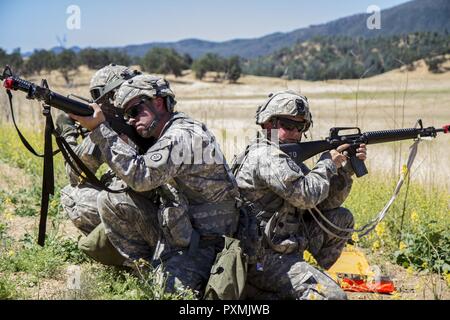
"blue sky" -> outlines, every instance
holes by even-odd
[[[382,10],[408,1],[404,0],[279,0],[275,1],[253,0],[181,0],[161,1],[147,0],[111,1],[101,0],[94,1],[78,0],[41,0],[37,1],[25,0],[0,0],[0,21],[2,21],[2,30],[0,34],[0,47],[9,51],[19,47],[25,52],[38,48],[48,49],[58,44],[57,37],[62,38],[66,37],[66,46],[94,47],[119,46],[159,41],[166,42],[192,38],[215,41],[221,41],[239,38],[253,38],[276,32],[286,32],[314,24],[318,24],[356,13],[364,13],[369,5],[378,5]],[[66,22],[70,15],[65,12],[70,5],[77,5],[81,10],[80,29],[68,30]]]

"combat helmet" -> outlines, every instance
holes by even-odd
[[[304,131],[307,131],[310,127],[312,123],[312,116],[310,112],[308,100],[305,96],[299,94],[292,90],[287,90],[269,94],[268,98],[263,104],[259,106],[256,112],[256,124],[261,125],[276,117],[291,116],[302,116],[307,123]]]
[[[132,98],[139,96],[145,96],[151,99],[158,97],[165,98],[167,110],[172,113],[176,104],[174,92],[171,90],[169,82],[165,79],[154,75],[138,75],[122,84],[115,94],[114,101],[116,107],[123,108]]]
[[[113,64],[110,64],[98,70],[91,79],[90,85],[90,89],[91,97],[94,99],[92,100],[101,102],[106,100],[106,98],[112,98],[115,90],[125,81],[130,79],[137,75],[142,74],[136,70],[132,70],[125,66]]]

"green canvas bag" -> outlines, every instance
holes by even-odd
[[[247,264],[245,255],[240,246],[240,241],[236,239],[228,237],[225,237],[225,244],[224,248],[217,256],[214,264],[212,267],[209,280],[205,288],[204,299],[209,300],[239,300],[244,290],[247,274]]]
[[[111,243],[105,233],[104,225],[101,222],[90,234],[85,237],[81,238],[78,245],[79,249],[89,256],[102,264],[109,265],[122,266],[124,261],[126,260],[115,248]]]

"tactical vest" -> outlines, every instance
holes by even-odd
[[[177,220],[170,223],[166,223],[166,227],[170,224],[172,230],[168,230],[172,238],[177,238],[177,230],[184,230],[179,235],[182,239],[175,239],[175,244],[186,244],[196,240],[192,238],[200,238],[199,240],[224,236],[231,236],[235,233],[239,216],[235,198],[238,194],[236,182],[228,166],[223,164],[227,180],[230,186],[225,192],[232,193],[234,199],[217,202],[213,202],[207,201],[201,193],[187,186],[181,178],[177,177],[173,178],[174,184],[174,188],[187,199],[187,211],[179,206],[175,209],[169,206],[164,208],[162,211],[166,219],[171,215],[168,214],[171,210],[173,218]],[[201,126],[202,130],[206,131],[205,126],[181,113],[176,113],[169,121],[165,129],[177,123],[186,124],[188,127]],[[187,231],[190,223],[191,234]]]
[[[250,221],[254,220],[253,224],[248,230],[242,231],[238,230],[238,238],[240,239],[245,252],[250,256],[250,261],[258,260],[265,248],[269,248],[279,253],[287,254],[293,252],[298,249],[298,243],[294,236],[300,225],[297,210],[293,212],[287,212],[284,208],[285,201],[280,197],[271,191],[259,199],[252,201],[244,200],[243,206],[246,210]],[[270,144],[270,141],[258,135],[257,142],[247,146],[244,152],[235,157],[232,164],[232,172],[237,177],[238,173],[251,150],[262,144]],[[255,227],[259,236],[255,234]]]

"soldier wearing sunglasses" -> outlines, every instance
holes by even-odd
[[[249,249],[250,263],[248,267],[247,288],[247,298],[268,299],[345,299],[346,295],[334,281],[325,274],[303,260],[303,251],[308,250],[324,270],[330,268],[339,257],[347,240],[331,236],[323,231],[306,210],[317,206],[331,222],[343,229],[353,227],[353,217],[350,211],[341,206],[350,192],[353,173],[351,167],[345,164],[347,157],[343,153],[347,146],[324,153],[312,169],[301,163],[296,163],[278,147],[280,143],[298,143],[313,123],[307,98],[291,90],[274,93],[256,110],[256,123],[260,125],[262,130],[244,152],[235,158],[233,169],[241,194],[245,201],[245,206],[250,217],[255,217],[252,228],[257,230],[252,235],[242,237],[243,246]],[[366,160],[366,147],[362,144],[356,153],[359,159]],[[340,231],[338,235],[348,237],[348,233]]]
[[[61,204],[66,214],[83,235],[79,242],[79,247],[88,255],[102,263],[112,265],[122,265],[124,260],[109,243],[104,235],[104,227],[101,220],[97,204],[97,199],[101,190],[85,181],[66,163],[65,168],[70,183],[61,190]],[[79,126],[65,113],[60,113],[56,122],[56,129],[59,133],[69,144],[88,169],[95,173],[104,162],[100,151],[90,139],[89,132],[84,131],[82,143],[78,144],[77,139],[80,133]],[[91,79],[90,84],[91,98],[99,103],[114,104],[114,94],[123,82],[135,76],[138,72],[132,70],[125,66],[110,64],[98,70]],[[102,176],[102,181],[108,185],[115,179],[113,172],[109,170]],[[105,239],[101,245],[92,247],[86,244],[91,240],[99,245],[98,237]]]
[[[93,103],[94,113],[91,117],[71,116],[91,131],[90,138],[101,151],[102,156],[120,180],[117,187],[128,186],[131,191],[117,194],[102,191],[98,199],[98,206],[108,239],[125,260],[125,264],[132,265],[134,261],[147,260],[157,267],[158,273],[167,277],[166,290],[172,292],[178,287],[184,287],[200,292],[204,289],[217,253],[223,248],[223,236],[232,236],[236,230],[239,214],[236,208],[236,199],[239,195],[236,182],[212,133],[201,123],[174,109],[176,102],[168,81],[159,77],[150,75],[140,75],[123,83],[115,95],[115,106],[124,109],[124,117],[136,130],[141,137],[157,140],[143,156],[125,143],[107,124],[99,106]],[[143,195],[157,189],[161,196],[161,205],[157,206]]]

